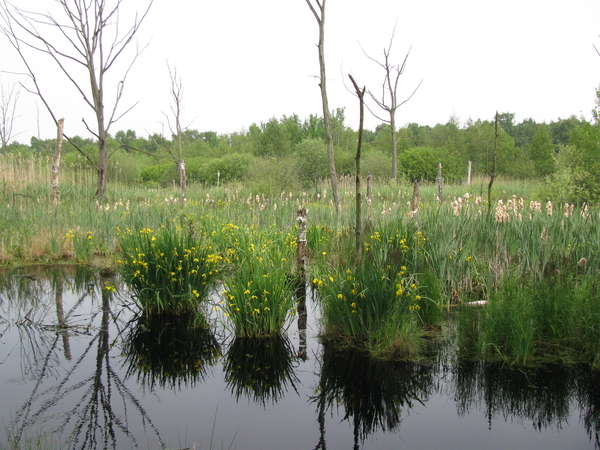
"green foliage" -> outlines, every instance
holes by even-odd
[[[312,282],[319,291],[323,308],[326,336],[334,340],[396,358],[405,358],[418,354],[420,329],[430,324],[433,317],[430,307],[437,308],[427,296],[427,287],[420,284],[418,270],[418,261],[422,256],[421,250],[426,241],[421,232],[414,233],[382,223],[380,228],[365,239],[364,258],[360,261],[347,265],[342,258],[339,265],[322,265]]]
[[[329,173],[328,166],[328,160],[326,144],[321,139],[305,139],[295,147],[295,154],[298,161],[297,165],[298,177],[302,189],[308,189],[312,187],[316,187],[318,181],[327,178]]]
[[[178,315],[198,312],[197,306],[206,296],[217,273],[221,257],[211,252],[211,247],[188,232],[164,227],[155,232],[147,227],[137,232],[127,230],[118,236],[121,249],[120,272],[142,308],[145,315],[164,314]]]
[[[295,283],[290,271],[293,255],[280,234],[261,233],[254,229],[241,229],[231,224],[223,227],[222,233],[228,235],[230,243],[225,250],[226,261],[230,263],[224,280],[223,307],[225,314],[232,325],[236,336],[245,337],[270,337],[280,334],[294,304],[293,295]]]
[[[156,185],[164,186],[169,184],[170,180],[178,179],[177,170],[174,164],[170,163],[163,163],[165,164],[156,165],[145,168],[141,170],[140,175],[143,182]]]
[[[376,179],[390,179],[392,167],[391,156],[379,151],[371,151],[364,154],[361,159],[361,171],[362,175],[366,175],[371,174]]]
[[[571,132],[571,145],[563,149],[559,155],[557,165],[558,179],[568,179],[570,185],[574,188],[572,194],[574,200],[580,203],[584,202],[593,203],[600,201],[600,125],[595,125],[585,122]]]
[[[534,166],[534,172],[536,176],[543,177],[549,175],[555,171],[554,150],[554,146],[551,139],[547,125],[540,125],[537,130],[529,146],[529,154]]]
[[[276,196],[282,192],[287,191],[299,191],[301,186],[298,179],[299,173],[297,169],[297,160],[295,156],[290,156],[283,158],[255,158],[248,169],[246,178],[245,180],[252,192],[263,194],[270,196]]]
[[[252,163],[253,159],[250,155],[233,153],[215,159],[209,160],[198,170],[197,180],[206,184],[217,185],[217,178],[221,184],[238,181],[244,179],[248,173],[250,164]]]
[[[552,357],[570,361],[578,357],[597,366],[600,360],[600,304],[596,290],[598,281],[589,271],[576,267],[573,269],[561,270],[542,280],[513,275],[505,277],[491,296],[487,305],[481,310],[466,306],[460,309],[459,332],[460,351],[472,356],[494,358],[499,356],[511,363],[526,364],[536,359]]]
[[[444,179],[449,182],[460,180],[464,175],[466,164],[461,167],[460,158],[453,152],[442,149],[436,149],[429,147],[414,147],[399,154],[398,163],[399,172],[403,174],[406,178],[412,181],[417,181],[436,182],[438,171],[438,163],[442,163]]]

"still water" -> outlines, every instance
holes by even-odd
[[[119,282],[82,269],[32,268],[0,274],[0,445],[52,431],[55,441],[69,441],[68,448],[95,449],[113,448],[172,449],[372,449],[600,449],[600,375],[585,367],[553,367],[511,370],[500,365],[460,362],[443,345],[433,362],[418,364],[385,363],[369,360],[357,353],[333,351],[318,344],[318,308],[309,302],[309,322],[306,337],[291,323],[285,338],[268,342],[234,339],[217,312],[218,294],[207,307],[211,320],[211,329],[202,331],[182,318],[150,322],[139,319],[137,308]]]

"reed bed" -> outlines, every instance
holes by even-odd
[[[196,304],[216,282],[222,303],[215,305],[229,315],[226,320],[238,336],[277,334],[294,311],[293,282],[297,272],[294,262],[297,235],[296,210],[307,207],[308,279],[320,290],[325,334],[341,342],[364,346],[377,354],[398,357],[418,353],[421,335],[439,327],[443,320],[457,317],[457,341],[461,354],[476,358],[501,358],[514,363],[528,363],[544,356],[582,358],[598,365],[599,296],[596,281],[600,267],[600,217],[596,206],[557,204],[539,197],[540,185],[497,180],[491,205],[486,204],[486,179],[470,185],[445,186],[444,201],[438,201],[436,186],[422,186],[418,211],[411,211],[412,186],[405,184],[377,184],[363,204],[365,257],[359,261],[355,255],[354,189],[350,179],[341,181],[342,215],[337,216],[326,184],[308,192],[283,192],[269,197],[240,183],[217,187],[189,185],[187,203],[182,205],[176,188],[155,189],[112,183],[103,202],[94,201],[95,180],[82,169],[72,168],[73,174],[63,177],[60,204],[53,204],[46,159],[35,157],[18,162],[2,156],[0,166],[9,169],[0,186],[0,259],[4,264],[71,261],[87,264],[115,265],[117,258],[127,262],[131,274],[164,264],[169,265],[168,273],[187,272],[178,288],[153,281],[138,289],[140,299],[157,287]],[[173,248],[181,245],[181,255],[192,248],[203,249],[198,261],[214,255],[211,267],[179,266],[180,258],[169,263],[137,257],[157,243],[141,230],[172,230]],[[213,280],[191,279],[193,271],[216,275]],[[254,329],[247,328],[254,315]],[[131,277],[128,282],[138,282],[140,277]],[[123,237],[129,229],[131,242]],[[277,311],[269,318],[262,313]]]

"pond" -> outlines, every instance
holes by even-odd
[[[218,319],[218,295],[213,300],[210,330],[202,330],[182,318],[155,322],[141,321],[125,287],[116,280],[80,269],[32,268],[0,274],[0,413],[3,426],[0,430],[0,445],[51,432],[54,442],[69,442],[68,448],[208,449],[212,448],[263,449],[414,449],[527,448],[531,449],[600,448],[600,375],[585,366],[553,366],[513,369],[497,364],[460,361],[452,353],[451,343],[442,344],[436,358],[422,364],[376,362],[356,353],[330,350],[318,342],[318,307],[308,299],[309,321],[305,336],[292,322],[284,339],[263,341],[233,339]]]

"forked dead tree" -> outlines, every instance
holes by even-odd
[[[324,47],[325,13],[326,0],[314,0],[317,6],[316,9],[311,0],[305,0],[316,19],[319,27],[319,36],[318,49],[320,70],[319,83],[322,100],[324,123],[326,134],[327,148],[330,180],[332,189],[332,194],[336,209],[339,218],[341,214],[341,207],[334,156],[333,133],[332,131],[331,114],[329,109],[326,84],[325,56]]]
[[[119,107],[127,77],[141,50],[136,47],[121,76],[112,78],[114,82],[106,82],[107,73],[116,66],[116,62],[122,60],[154,1],[148,0],[142,15],[135,14],[128,27],[123,28],[122,18],[125,14],[125,0],[56,0],[49,3],[56,7],[52,12],[35,12],[16,6],[7,0],[0,0],[0,31],[6,36],[23,63],[29,83],[23,85],[25,89],[40,97],[58,127],[58,103],[52,104],[50,92],[64,89],[56,84],[41,85],[48,68],[35,64],[41,54],[54,65],[93,112],[95,124],[91,126],[82,118],[86,128],[98,140],[98,155],[92,155],[75,146],[96,170],[98,175],[96,198],[105,196],[109,152],[107,140],[110,127],[136,105],[122,111]],[[107,109],[105,105],[109,94],[112,98],[112,106]],[[73,144],[69,137],[64,137]]]
[[[396,29],[395,25],[391,37],[388,47],[383,49],[383,61],[380,61],[370,56],[363,50],[364,54],[372,61],[379,65],[384,71],[384,78],[381,84],[381,91],[378,95],[369,90],[368,93],[378,107],[387,113],[387,118],[377,114],[367,105],[368,110],[377,118],[390,126],[392,145],[392,177],[396,182],[397,178],[397,138],[396,119],[395,115],[398,108],[411,99],[422,83],[422,80],[408,97],[401,101],[398,98],[398,86],[400,77],[404,73],[407,61],[410,54],[410,47],[401,65],[394,65],[391,61],[391,53]]]
[[[183,106],[183,87],[181,79],[177,76],[177,72],[176,68],[172,70],[168,64],[168,68],[171,82],[170,92],[172,99],[171,111],[173,115],[173,124],[168,115],[163,113],[166,117],[171,134],[174,136],[177,147],[176,151],[172,148],[168,146],[163,147],[163,150],[167,152],[176,164],[179,176],[182,204],[185,205],[187,198],[187,179],[183,154],[183,143],[182,145],[183,130],[181,124],[181,114]]]

